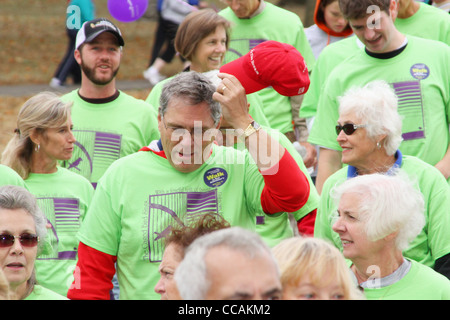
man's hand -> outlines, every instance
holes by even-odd
[[[218,73],[217,76],[223,80],[218,86],[217,91],[213,94],[213,98],[221,104],[222,108],[222,114],[223,118],[229,125],[235,129],[240,129],[245,130],[252,121],[248,113],[248,105],[245,90],[237,78],[232,75],[223,73]]]

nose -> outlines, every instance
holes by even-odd
[[[230,6],[233,11],[237,10],[241,7],[240,6],[239,0],[232,0],[231,4]]]
[[[338,135],[336,140],[339,142],[339,141],[343,141],[347,139],[347,135],[345,134],[343,130],[341,130]]]
[[[375,26],[369,26],[371,27],[366,27],[364,32],[364,36],[366,40],[372,40],[376,37]]]
[[[69,140],[70,143],[75,143],[76,141],[76,139],[72,131],[70,131],[68,140]]]
[[[343,223],[342,222],[340,217],[338,217],[332,226],[332,230],[337,233],[340,234],[344,232],[345,231],[345,227]]]
[[[161,277],[155,286],[154,289],[154,291],[157,293],[161,295],[165,292],[165,288],[162,280]]]
[[[219,42],[219,43],[216,47],[216,49],[215,47],[216,52],[220,52],[222,53],[226,52],[226,47],[225,43]]]
[[[18,255],[21,255],[24,251],[24,250],[19,240],[19,238],[15,238],[14,244],[13,245],[11,249],[11,253]]]
[[[337,19],[338,24],[342,25],[346,25],[347,24],[347,20],[343,17],[342,16]]]

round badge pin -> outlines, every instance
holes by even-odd
[[[214,168],[207,170],[204,175],[204,181],[206,185],[213,188],[217,188],[225,183],[228,177],[228,175],[226,171],[222,168]]]

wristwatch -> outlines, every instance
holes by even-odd
[[[260,124],[255,121],[252,121],[244,131],[244,137],[248,137],[254,133],[261,129],[261,128]]]

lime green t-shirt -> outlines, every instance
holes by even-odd
[[[31,173],[26,181],[29,191],[36,197],[38,205],[45,215],[52,228],[47,231],[45,250],[38,257],[35,263],[36,269],[36,278],[41,285],[60,294],[65,296],[73,280],[73,273],[77,260],[77,250],[79,242],[77,235],[81,224],[94,193],[93,187],[87,179],[64,168],[58,167],[58,171],[50,174],[41,174]]]
[[[232,61],[244,55],[256,46],[264,41],[271,40],[289,44],[295,47],[302,55],[305,60],[309,71],[313,70],[315,58],[307,38],[305,34],[303,25],[299,17],[294,13],[276,6],[266,1],[264,10],[256,16],[249,19],[239,19],[229,7],[218,13],[231,22],[231,36],[229,48],[225,56],[224,64]],[[270,87],[257,91],[263,102],[264,112],[272,128],[279,130],[283,133],[293,131],[293,121],[291,107],[290,98],[280,94]]]
[[[419,9],[415,14],[408,18],[402,19],[397,18],[394,23],[396,28],[401,32],[405,34],[428,39],[440,41],[450,46],[450,15],[444,11],[421,2]]]
[[[343,61],[352,55],[359,49],[363,50],[364,46],[355,35],[351,36],[329,45],[324,48],[316,61],[314,69],[310,77],[310,86],[303,99],[299,113],[299,116],[305,118],[310,118],[316,115],[320,95],[323,93],[323,87],[326,82],[326,80],[332,70]]]
[[[411,260],[411,267],[408,273],[400,280],[390,285],[379,288],[364,288],[364,294],[368,300],[450,300],[450,280],[432,269],[415,261]]]
[[[353,86],[362,86],[373,80],[384,80],[392,86],[398,98],[398,112],[403,117],[402,132],[403,141],[400,146],[402,154],[416,156],[433,166],[442,159],[446,152],[450,141],[449,136],[450,108],[450,67],[450,47],[440,42],[408,36],[408,44],[402,53],[390,59],[380,59],[372,57],[363,51],[359,51],[334,68],[327,81],[320,97],[318,110],[308,140],[311,143],[331,149],[340,151],[335,128],[339,114],[338,98]]]
[[[35,285],[33,290],[30,295],[29,295],[23,300],[70,300],[65,296],[61,295],[46,288],[39,285]]]
[[[424,196],[425,217],[426,223],[421,233],[413,240],[408,249],[403,252],[404,256],[413,260],[417,261],[430,267],[434,267],[436,260],[450,253],[450,234],[447,227],[450,226],[450,217],[449,213],[450,203],[450,189],[443,175],[434,167],[415,157],[411,156],[403,155],[403,160],[400,167],[404,172],[410,176],[413,181],[417,181],[417,187]],[[328,240],[342,251],[342,244],[340,240],[339,235],[332,230],[333,220],[333,214],[337,208],[329,194],[333,188],[343,183],[347,178],[349,166],[341,169],[332,175],[325,181],[321,195],[318,211],[315,224],[314,236]]]
[[[300,116],[306,118],[315,116],[317,109],[319,98],[322,92],[323,86],[328,76],[335,67],[359,49],[364,48],[364,44],[358,45],[358,40],[356,36],[353,36],[336,43],[331,44],[324,49],[319,56],[314,67],[314,71],[311,75],[310,80],[311,81],[309,89],[305,95],[300,112]],[[398,18],[394,20],[395,26],[401,33],[418,37],[423,38],[440,41],[450,45],[450,15],[443,12],[437,12],[440,10],[420,2],[420,8],[413,16],[403,19]]]
[[[153,289],[159,278],[158,268],[164,252],[164,237],[170,233],[172,225],[184,225],[194,220],[202,214],[210,212],[222,215],[231,225],[243,227],[255,231],[256,214],[262,212],[261,195],[264,185],[264,179],[248,153],[233,149],[214,145],[212,149],[212,154],[202,166],[193,172],[183,173],[174,169],[166,159],[150,151],[136,153],[120,159],[114,163],[100,180],[88,212],[80,230],[80,240],[85,244],[97,250],[117,257],[117,271],[120,288],[120,299],[161,299]]]
[[[26,188],[26,186],[24,181],[18,173],[9,167],[4,165],[0,165],[0,186],[13,185],[22,187]]]
[[[298,210],[291,213],[297,222],[314,210],[318,208],[319,200],[319,195],[316,189],[309,173],[303,162],[302,158],[288,138],[280,132],[274,129],[263,127],[263,128],[270,136],[276,140],[285,148],[298,164],[300,169],[306,177],[309,183],[310,191],[308,199],[304,206]],[[271,248],[284,239],[293,236],[294,232],[290,223],[287,212],[280,215],[267,215],[262,212],[257,215],[257,221],[256,230]]]
[[[62,166],[85,177],[95,186],[98,180],[106,170],[115,160],[138,151],[142,147],[148,145],[152,140],[160,138],[155,113],[144,101],[121,92],[117,98],[111,102],[98,104],[86,102],[78,95],[77,89],[61,97],[65,101],[73,101],[72,113],[73,131],[76,141],[72,158],[68,161],[63,162]]]

